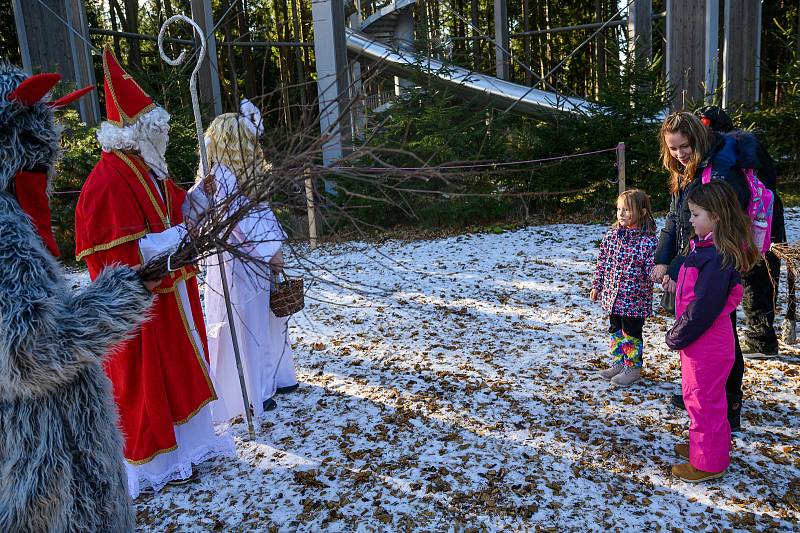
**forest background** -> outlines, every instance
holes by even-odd
[[[529,34],[538,30],[600,22],[615,18],[618,3],[607,0],[508,0],[513,82],[531,86],[538,76],[565,95],[582,97],[598,104],[590,113],[531,117],[458,96],[420,73],[406,95],[382,113],[368,113],[363,139],[383,149],[408,151],[433,165],[451,162],[501,162],[524,161],[611,148],[625,141],[627,158],[627,186],[643,188],[652,196],[657,209],[667,208],[666,176],[659,164],[655,116],[674,100],[674,92],[664,82],[665,18],[655,16],[653,31],[653,59],[646,66],[628,61],[624,25],[606,28],[575,50],[595,29]],[[517,224],[571,220],[594,221],[610,219],[617,187],[614,151],[571,160],[486,168],[479,172],[461,172],[435,182],[409,179],[401,188],[340,180],[342,194],[323,198],[333,208],[324,211],[327,235],[352,236],[356,220],[359,232],[401,228],[439,232],[468,229],[499,231]],[[241,41],[272,41],[274,46],[243,47],[218,45],[218,68],[225,111],[235,111],[241,97],[256,97],[265,111],[271,156],[318,131],[314,122],[317,112],[311,0],[212,0],[218,43]],[[756,131],[779,166],[781,192],[791,205],[800,195],[800,0],[764,0],[759,102],[756,107],[729,109],[737,126]],[[495,73],[494,32],[493,0],[419,0],[414,8],[416,50],[482,73]],[[197,170],[197,150],[186,75],[159,59],[156,43],[93,33],[91,39],[97,49],[109,43],[128,70],[173,117],[168,158],[175,180],[190,184]],[[53,201],[55,224],[65,257],[72,257],[72,214],[78,190],[101,153],[92,130],[67,113],[64,156],[59,169]],[[189,0],[87,0],[85,4],[90,28],[156,35],[164,20],[175,13],[191,13]],[[0,18],[0,57],[18,65],[20,60],[13,16]],[[394,79],[364,66],[365,94],[393,92]],[[302,211],[297,190],[279,191],[275,203],[284,219]],[[415,159],[397,152],[386,161],[397,166],[417,166]],[[364,18],[386,4],[387,0],[361,0]],[[96,79],[102,86],[102,62],[95,56]],[[654,0],[653,13],[663,12],[665,0]],[[11,13],[11,0],[0,0],[2,12]],[[301,238],[303,224],[289,224]],[[703,103],[682,101],[687,110]],[[565,58],[569,58],[550,76],[546,75]]]

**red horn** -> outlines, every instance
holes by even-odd
[[[96,88],[93,86],[87,86],[86,88],[80,89],[68,94],[63,96],[55,101],[48,102],[47,106],[57,109],[63,108]]]
[[[25,80],[13,91],[7,96],[7,100],[12,101],[17,101],[26,106],[30,106],[40,101],[55,85],[61,79],[61,75],[57,73],[44,73],[31,76]]]

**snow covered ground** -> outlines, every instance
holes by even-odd
[[[699,487],[674,480],[669,474],[674,444],[687,439],[688,417],[667,404],[668,396],[679,389],[679,358],[662,343],[670,320],[657,316],[646,323],[645,379],[629,389],[614,389],[596,376],[606,351],[605,319],[599,306],[587,300],[596,248],[605,226],[549,225],[495,234],[467,235],[425,242],[354,243],[321,249],[306,257],[329,271],[309,291],[305,313],[292,318],[291,328],[301,389],[277,399],[280,407],[256,423],[257,440],[248,442],[245,423],[233,424],[239,457],[204,464],[195,483],[140,497],[135,503],[142,531],[314,531],[681,530],[797,530],[800,517],[800,350],[787,346],[776,361],[747,361],[743,431],[735,434],[732,465],[726,478]],[[800,240],[800,209],[788,213],[790,241]]]

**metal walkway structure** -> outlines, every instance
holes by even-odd
[[[499,107],[513,106],[513,110],[529,114],[540,114],[550,112],[588,112],[591,106],[588,101],[551,92],[531,88],[457,66],[446,64],[442,61],[399,49],[373,39],[369,36],[346,28],[346,40],[348,51],[354,59],[378,64],[389,74],[407,77],[415,72],[422,72],[455,91],[470,96],[484,96],[488,102]]]
[[[359,24],[359,31],[346,29],[346,43],[349,54],[353,59],[376,64],[388,74],[402,78],[421,73],[467,97],[484,97],[487,102],[498,107],[508,108],[512,106],[513,111],[531,114],[539,114],[558,111],[575,112],[587,111],[591,105],[586,100],[575,98],[514,83],[490,75],[479,73],[432,58],[415,53],[413,49],[413,23],[412,10],[417,0],[390,0]]]

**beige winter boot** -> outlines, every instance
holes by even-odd
[[[629,366],[625,366],[620,373],[619,373],[611,379],[611,383],[619,387],[627,387],[638,381],[641,377],[641,369],[636,367]]]

